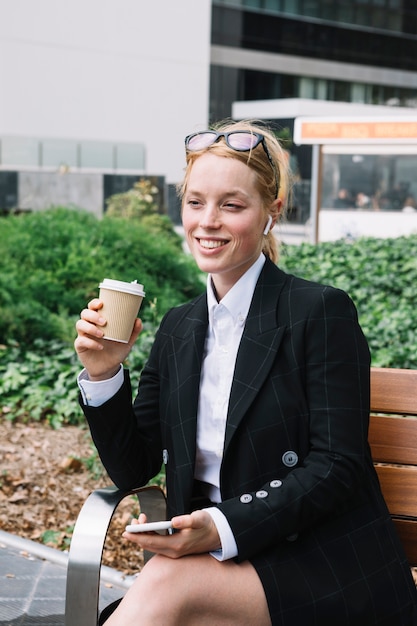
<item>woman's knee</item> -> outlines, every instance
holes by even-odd
[[[152,619],[157,623],[163,623],[157,621],[162,615],[168,624],[175,616],[177,617],[183,612],[187,599],[187,585],[181,572],[183,570],[181,559],[176,560],[156,554],[146,565],[141,572],[131,590],[131,595],[136,596],[136,600],[141,607],[141,618],[147,617],[150,624]]]

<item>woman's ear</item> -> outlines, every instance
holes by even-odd
[[[281,212],[282,202],[280,198],[275,199],[270,208],[270,212],[268,218],[263,234],[266,236],[269,232],[275,225]]]
[[[268,218],[268,220],[263,232],[263,235],[266,236],[270,230],[273,219],[272,215],[269,215]]]

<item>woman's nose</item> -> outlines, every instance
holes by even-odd
[[[202,211],[200,219],[200,226],[207,229],[212,228],[218,228],[220,224],[220,213],[217,207],[206,206],[204,210]]]

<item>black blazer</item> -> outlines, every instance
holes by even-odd
[[[416,595],[410,572],[387,511],[373,466],[368,441],[370,355],[352,302],[345,292],[288,275],[267,260],[257,283],[238,352],[230,398],[221,473],[222,502],[218,505],[229,521],[238,545],[238,561],[250,559],[264,584],[273,624],[333,626],[382,624],[396,626],[417,624]],[[196,449],[196,419],[201,365],[208,320],[206,294],[168,312],[161,324],[147,364],[141,376],[139,392],[132,408],[128,373],[123,388],[109,401],[99,408],[84,407],[93,437],[110,477],[121,489],[145,484],[165,463],[169,517],[190,511]]]

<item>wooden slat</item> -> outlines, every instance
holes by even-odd
[[[414,417],[409,418],[397,417],[377,416],[371,415],[369,429],[369,434],[368,438],[370,443],[373,460],[379,462],[417,465],[417,419]]]
[[[375,412],[390,413],[395,413],[409,415],[417,415],[417,370],[396,369],[386,368],[371,368],[371,410]]]
[[[413,520],[394,519],[395,526],[401,542],[404,548],[408,562],[411,566],[417,566],[417,522]]]
[[[369,439],[372,455],[381,485],[382,492],[397,529],[398,534],[410,565],[417,566],[417,418],[411,416],[417,416],[417,370],[408,370],[381,368],[371,368],[371,412],[385,415],[370,415]]]
[[[417,468],[406,466],[402,467],[398,466],[384,466],[376,465],[376,469],[380,482],[383,495],[392,516],[400,516],[417,517]]]

